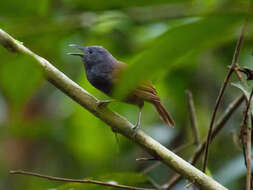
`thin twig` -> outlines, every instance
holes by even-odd
[[[233,130],[232,130],[231,134],[232,132],[232,140],[235,146],[235,147],[238,151],[242,151],[241,150],[240,140],[238,135],[235,129]]]
[[[225,111],[223,116],[220,118],[216,124],[212,134],[211,141],[215,138],[224,127],[226,123],[235,111],[241,104],[245,98],[244,99],[244,95],[241,95],[241,96],[237,98],[229,105]],[[201,144],[198,149],[194,154],[190,160],[189,158],[189,162],[193,165],[195,165],[204,151],[205,149],[206,141],[202,143]],[[168,184],[168,189],[170,189],[179,182],[182,177],[180,174],[176,174],[173,178],[171,178],[167,184]]]
[[[186,143],[179,146],[174,149],[173,150],[174,153],[178,153],[188,148],[193,145],[194,145],[194,142],[189,142],[191,143]]]
[[[142,174],[146,174],[150,172],[154,169],[161,165],[161,162],[154,162],[156,163],[152,164],[146,168],[144,168],[141,172]]]
[[[190,188],[193,184],[194,183],[189,183],[185,185],[184,188],[186,189]]]
[[[240,136],[243,147],[243,150],[246,167],[247,171],[246,178],[246,190],[250,190],[251,188],[251,123],[251,109],[250,111],[251,102],[253,94],[253,90],[252,90],[248,101],[247,102],[243,120],[241,127],[241,132]]]
[[[165,184],[167,185],[165,185],[167,190],[171,190],[182,178],[182,176],[180,174],[176,173],[169,179],[169,181]]]
[[[211,137],[211,141],[213,140],[224,127],[226,123],[231,116],[234,112],[241,104],[245,98],[244,99],[244,95],[241,95],[241,96],[237,98],[229,105],[225,111],[223,116],[219,119],[212,133]],[[198,160],[205,149],[205,148],[207,141],[206,141],[204,142],[203,142],[198,150],[194,155],[191,163],[194,165],[195,165]]]
[[[110,187],[117,188],[133,190],[154,190],[156,189],[145,188],[141,188],[130,186],[123,185],[117,184],[113,184],[108,182],[104,182],[95,180],[85,179],[84,180],[80,179],[73,179],[57,177],[52,176],[44,175],[37,173],[27,171],[19,170],[14,170],[9,172],[11,173],[9,174],[26,175],[33,176],[35,177],[42,178],[54,181],[68,182],[83,183],[93,184]]]
[[[251,138],[252,122],[250,111],[248,111],[248,115],[247,130],[247,147],[246,151],[247,159],[246,157],[247,167],[246,184],[246,190],[251,190],[251,185],[252,187],[251,180],[252,176],[251,167]]]
[[[194,143],[197,147],[200,143],[200,137],[197,124],[196,113],[193,100],[192,93],[188,90],[186,90],[186,94],[187,98],[188,106],[190,118],[192,131],[193,133],[194,141]]]
[[[242,44],[244,37],[247,22],[245,22],[242,27],[240,36],[238,41],[237,42],[235,50],[233,57],[232,63],[228,73],[227,74],[225,78],[216,101],[215,107],[213,112],[212,115],[210,124],[207,138],[206,143],[204,158],[204,160],[202,170],[204,172],[206,171],[207,163],[208,159],[209,147],[211,141],[213,128],[215,121],[216,114],[218,110],[222,98],[226,88],[229,82],[230,78],[236,67],[238,63],[238,60]],[[239,74],[239,79],[241,79]]]
[[[195,144],[193,143],[185,143],[187,144],[183,144],[179,146],[172,150],[174,153],[177,153]],[[144,169],[141,173],[145,174],[148,173],[157,167],[161,165],[161,162],[157,162],[153,164]]]
[[[226,123],[232,115],[236,109],[240,106],[244,99],[244,95],[239,96],[241,97],[236,98],[233,102],[229,104],[227,108],[224,112],[224,115],[220,118],[216,124],[214,129],[212,135],[211,141],[215,138],[224,127]],[[190,163],[194,165],[195,165],[204,151],[205,150],[206,140],[205,142],[201,143],[199,147],[194,154],[189,160]],[[167,185],[166,185],[168,190],[170,189],[180,181],[182,177],[181,175],[176,173],[177,174],[173,175],[167,183]],[[145,174],[149,172],[160,165],[162,163],[158,162],[145,169],[143,172]]]
[[[155,158],[150,158],[144,157],[142,158],[136,158],[136,161],[159,161],[159,160]]]
[[[154,187],[157,189],[155,190],[164,190],[164,188],[159,185],[154,179],[150,178],[149,179],[150,182],[153,186]]]

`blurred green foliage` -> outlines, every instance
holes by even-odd
[[[234,49],[241,25],[246,17],[248,6],[248,0],[189,0],[116,1],[82,0],[39,0],[35,2],[31,0],[13,0],[0,2],[0,27],[12,35],[30,49],[48,60],[87,91],[100,99],[109,99],[86,81],[84,70],[80,60],[66,54],[74,50],[67,45],[74,43],[82,45],[101,45],[108,49],[116,58],[130,64],[129,71],[123,76],[121,88],[116,90],[121,96],[140,81],[147,78],[152,80],[164,104],[174,117],[177,124],[175,128],[169,130],[160,119],[151,105],[144,106],[141,128],[157,140],[172,149],[193,140],[186,103],[185,90],[192,90],[195,103],[201,139],[205,139],[210,121],[210,117],[219,89],[232,58]],[[136,157],[149,157],[142,149],[119,135],[119,144],[115,141],[114,133],[102,122],[43,79],[42,73],[30,57],[10,53],[0,46],[0,189],[40,190],[57,188],[65,189],[72,185],[21,176],[10,176],[7,172],[11,169],[25,169],[55,176],[74,178],[91,178],[131,185],[152,187],[151,180],[164,185],[175,172],[162,165],[143,175],[139,174],[153,163],[151,162],[135,162]],[[231,170],[231,165],[240,171],[245,170],[241,150],[233,143],[232,130],[238,135],[242,110],[240,110],[231,119],[225,128],[211,146],[208,168],[212,175],[230,189],[244,189],[245,172],[239,172],[236,177]],[[249,15],[248,29],[239,61],[240,65],[249,67],[252,63],[253,31],[251,15]],[[122,103],[109,104],[109,108],[128,118],[134,124],[137,118],[137,109],[133,106]],[[229,87],[226,93],[218,115],[221,115],[228,104],[241,93],[238,89]],[[194,151],[194,146],[178,153],[181,157],[188,159]],[[79,189],[105,189],[104,187],[96,186],[77,185]],[[187,182],[183,181],[174,189],[182,189]],[[238,80],[233,77],[233,83]]]

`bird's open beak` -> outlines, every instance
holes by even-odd
[[[84,56],[84,54],[78,53],[66,53],[69,55],[80,56],[80,57]]]
[[[80,46],[75,44],[71,44],[68,46],[75,47],[83,52],[85,52],[85,47]],[[68,53],[68,55],[80,56],[83,57],[84,55],[85,54],[77,53]]]

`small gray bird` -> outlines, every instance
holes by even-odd
[[[71,55],[79,56],[82,58],[86,73],[87,79],[94,87],[103,92],[109,96],[111,96],[112,91],[117,82],[120,77],[121,73],[123,72],[127,65],[124,63],[116,60],[106,49],[101,46],[90,46],[84,47],[74,44],[69,45],[75,47],[82,51],[84,53],[68,53]],[[148,102],[154,105],[158,113],[163,121],[169,126],[174,126],[175,124],[173,119],[163,106],[160,99],[157,94],[155,87],[149,82],[145,82],[138,86],[134,91],[130,92],[126,99],[124,101],[127,103],[135,105],[139,107],[139,112],[138,119],[137,123],[134,128],[135,130],[139,128],[140,124],[142,108],[144,104],[144,101]],[[100,104],[104,106],[106,105],[111,101],[105,101]]]

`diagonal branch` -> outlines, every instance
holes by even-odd
[[[134,126],[127,120],[116,113],[111,111],[107,108],[100,108],[98,105],[99,101],[57,69],[50,63],[45,59],[39,56],[18,42],[7,33],[0,29],[0,43],[5,47],[11,51],[28,55],[34,58],[41,67],[44,72],[44,75],[47,80],[86,109],[106,123],[111,127],[113,131],[120,133],[142,147],[154,157],[160,160],[165,164],[188,179],[201,189],[210,190],[224,190],[227,189],[213,179],[202,172],[172,152],[155,140],[153,139],[141,130],[136,133],[133,129]]]

